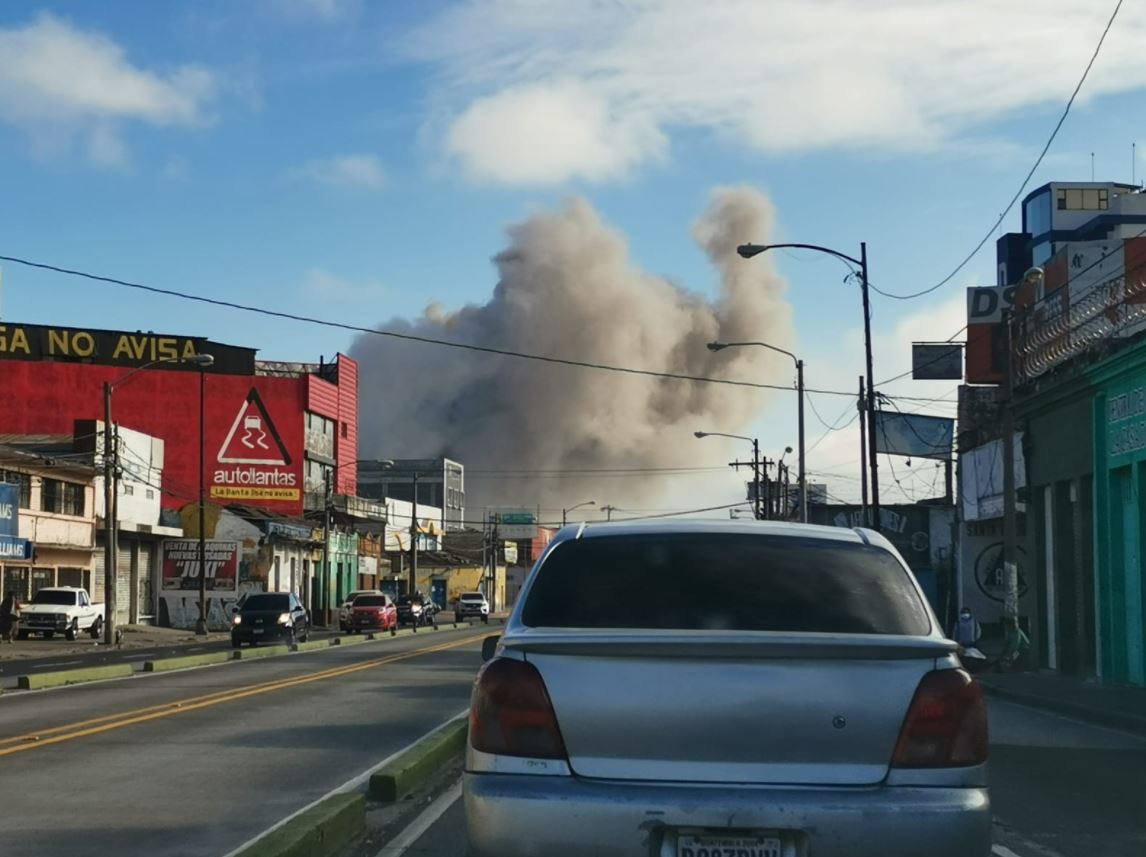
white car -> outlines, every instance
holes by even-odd
[[[351,632],[350,620],[352,611],[352,604],[357,597],[363,595],[383,595],[382,591],[375,589],[368,590],[358,590],[350,592],[343,603],[339,606],[339,627],[344,632]]]
[[[484,620],[489,618],[490,606],[484,594],[480,592],[467,592],[460,595],[455,607],[455,621],[460,622],[467,618],[476,617]]]
[[[38,590],[30,603],[22,606],[20,613],[18,637],[25,640],[32,633],[42,633],[45,639],[50,639],[57,633],[64,634],[68,640],[75,640],[81,632],[88,632],[94,640],[99,638],[104,620],[104,605],[93,603],[85,589],[74,587],[46,587]]]

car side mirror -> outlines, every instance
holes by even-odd
[[[500,639],[500,635],[492,635],[484,638],[482,642],[482,649],[481,653],[483,662],[489,662],[494,656]]]

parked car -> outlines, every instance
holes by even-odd
[[[40,633],[46,639],[50,639],[57,633],[64,634],[68,640],[74,640],[83,632],[88,632],[93,639],[98,639],[101,633],[104,619],[104,604],[93,603],[86,589],[75,587],[46,587],[38,590],[30,602],[21,607],[17,635],[19,639],[27,639],[31,633]]]
[[[382,595],[382,591],[375,589],[365,590],[352,591],[339,607],[339,624],[340,628],[344,633],[352,630],[350,623],[351,611],[353,603],[357,597],[364,595]]]
[[[490,605],[484,594],[480,592],[467,592],[461,594],[455,605],[455,622],[461,622],[466,619],[475,617],[487,620],[490,610]]]
[[[306,642],[310,631],[310,621],[307,612],[293,593],[277,593],[253,593],[246,598],[241,609],[232,616],[231,640],[233,648],[240,648],[243,643],[254,645],[261,642]]]
[[[424,626],[432,622],[435,609],[432,601],[419,593],[402,595],[397,602],[397,615],[399,623],[405,625]]]
[[[384,594],[363,594],[356,597],[352,604],[350,617],[348,621],[350,633],[372,630],[388,630],[397,627],[398,623],[397,607],[389,596]]]
[[[875,532],[772,522],[667,521],[594,524],[559,535],[530,575],[500,640],[482,650],[487,659],[473,690],[463,791],[470,855],[670,855],[737,854],[830,857],[985,857],[991,850],[991,813],[987,782],[987,719],[980,687],[958,662],[956,644],[945,637],[912,573],[889,541]]]

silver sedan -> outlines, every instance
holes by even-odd
[[[914,577],[890,543],[871,531],[758,522],[673,522],[585,525],[563,529],[535,567],[474,689],[464,785],[469,844],[474,857],[623,855],[669,857],[976,857],[990,853],[986,712],[979,686],[959,665],[955,644],[945,638]]]

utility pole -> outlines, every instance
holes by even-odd
[[[867,460],[866,417],[865,385],[863,376],[859,377],[859,392],[858,405],[861,449],[860,457],[862,503],[863,520],[865,524],[870,524],[868,516],[869,508]]]
[[[755,503],[754,502],[755,518],[759,520],[764,518],[763,510],[762,483],[760,466],[759,445],[758,440],[754,438],[752,442],[753,448],[754,495]]]
[[[324,472],[324,519],[323,568],[319,583],[318,602],[315,606],[316,611],[321,611],[324,625],[329,624],[328,609],[330,581],[331,576],[330,569],[332,514],[332,494],[331,471],[327,468]]]
[[[866,368],[867,384],[867,411],[868,423],[869,465],[871,485],[871,500],[872,518],[871,527],[877,532],[881,531],[879,490],[878,479],[877,442],[876,392],[874,388],[873,361],[871,331],[871,317],[866,242],[861,242],[861,280],[865,333]]]
[[[806,473],[805,424],[804,416],[805,401],[804,375],[804,363],[802,359],[797,359],[796,363],[797,373],[797,389],[799,398],[798,409],[798,442],[799,460],[798,465],[799,521],[808,523],[808,507]]]
[[[1006,341],[1004,361],[1004,374],[1005,396],[1001,416],[1003,453],[1002,457],[1004,514],[1003,529],[1004,553],[1004,618],[1017,627],[1018,609],[1017,531],[1014,462],[1014,361],[1013,314],[1011,310],[1004,310]]]
[[[417,513],[418,491],[418,474],[416,471],[413,475],[413,487],[411,521],[410,526],[411,550],[411,560],[408,593],[412,595],[417,589],[417,567],[418,549],[417,545],[418,537]]]
[[[612,521],[612,512],[616,510],[616,507],[611,505],[607,505],[601,508],[606,512],[607,516],[607,521]]]
[[[199,468],[198,531],[199,599],[199,615],[196,627],[196,635],[206,635],[208,631],[206,595],[207,588],[206,584],[205,539],[205,501],[206,497],[205,486],[205,373],[203,367],[200,367],[199,414]]]
[[[116,487],[117,457],[114,450],[112,427],[112,382],[104,382],[104,433],[103,437],[105,550],[104,563],[104,603],[105,607],[104,628],[104,643],[109,646],[114,643],[115,637],[116,601],[115,597],[117,548],[116,517]]]

